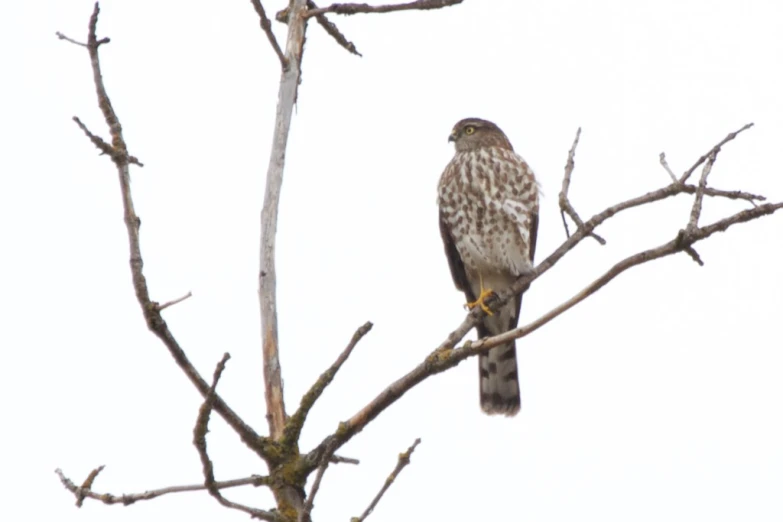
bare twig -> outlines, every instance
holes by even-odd
[[[721,147],[730,141],[734,140],[738,135],[744,131],[753,127],[754,123],[748,123],[736,131],[730,133],[720,142],[716,145],[708,152],[702,156],[680,177],[679,182],[684,183],[700,165],[704,163],[710,155],[715,154],[721,150]]]
[[[68,37],[59,31],[55,33],[58,38],[66,41],[75,45],[81,46],[86,48],[89,45],[81,42],[80,42]],[[99,46],[103,44],[107,44],[111,42],[109,38],[103,38],[95,42]]]
[[[571,237],[566,218],[567,213],[579,228],[584,227],[584,223],[570,202],[568,195],[570,187],[571,178],[575,165],[575,154],[581,133],[581,128],[578,128],[571,148],[569,151],[563,179],[561,191],[559,195],[559,203],[561,210],[561,216],[567,237]],[[606,244],[606,240],[592,232],[588,234],[602,245]]]
[[[339,455],[333,455],[330,459],[330,463],[344,463],[348,464],[359,465],[360,463],[359,459],[337,456]]]
[[[704,191],[704,195],[712,197],[720,197],[728,199],[741,200],[745,200],[755,206],[756,206],[756,201],[766,201],[767,197],[741,191],[729,191],[711,188],[712,187],[706,187]],[[683,192],[691,194],[695,194],[698,187],[691,185],[683,185]]]
[[[173,306],[182,302],[191,297],[192,297],[192,293],[190,291],[182,297],[164,303],[157,306],[158,311],[161,311],[169,307]]]
[[[357,329],[347,346],[330,367],[324,372],[303,397],[299,409],[289,419],[285,427],[283,439],[285,447],[293,445],[297,442],[308,413],[326,388],[330,384],[341,367],[348,358],[359,341],[370,331],[373,325],[370,321]],[[358,464],[358,460],[339,457],[333,455],[334,449],[328,447],[321,456],[321,461],[310,492],[307,497],[303,508],[299,514],[298,522],[308,522],[313,506],[314,498],[318,491],[323,476],[330,462],[348,462]]]
[[[360,340],[371,330],[373,326],[371,322],[368,322],[357,329],[347,346],[330,367],[323,373],[302,398],[299,409],[288,419],[285,427],[283,437],[284,444],[289,446],[295,444],[298,440],[306,418],[310,410],[326,388],[332,381],[343,364],[348,358]]]
[[[89,53],[98,102],[112,138],[111,151],[107,151],[117,168],[121,191],[125,222],[128,238],[130,254],[130,265],[135,292],[149,329],[163,342],[178,365],[204,397],[208,393],[209,385],[194,367],[174,337],[151,298],[143,271],[143,261],[140,248],[140,221],[135,211],[131,190],[129,166],[132,157],[127,154],[127,148],[120,122],[106,91],[101,71],[98,51],[100,43],[105,43],[108,39],[99,40],[96,34],[98,17],[100,10],[96,1],[89,23],[89,31],[87,49]],[[235,413],[220,396],[215,396],[214,408],[239,435],[244,443],[260,455],[269,454],[265,450],[266,439],[262,438]],[[87,131],[91,141],[95,142],[92,134]],[[84,131],[87,128],[80,125]]]
[[[87,44],[77,41],[69,37],[58,31],[58,32],[55,33],[57,37],[61,40],[64,40],[75,45],[81,46],[86,48]]]
[[[361,57],[363,55],[356,49],[355,45],[346,38],[333,22],[328,19],[325,14],[316,14],[316,20],[324,29],[329,35],[333,37],[336,42],[351,53]],[[307,5],[309,10],[315,10],[319,8],[317,6],[312,0],[308,0]]]
[[[104,154],[110,156],[115,163],[125,161],[131,164],[134,164],[140,167],[144,166],[136,157],[128,155],[126,156],[121,150],[114,147],[101,138],[90,131],[86,126],[78,117],[74,116],[73,120],[97,148]]]
[[[717,152],[712,152],[709,156],[702,170],[702,174],[696,191],[692,207],[689,221],[687,226],[689,231],[692,231],[696,229],[698,225],[698,220],[701,214],[703,198],[707,185],[707,178],[711,171],[713,165],[716,158]]]
[[[669,166],[664,152],[661,152],[659,156],[659,160],[661,164],[668,174],[674,183],[678,183],[678,179]]]
[[[346,15],[350,15],[362,13],[384,13],[409,10],[425,10],[438,9],[462,3],[462,0],[419,0],[400,4],[373,6],[367,4],[351,3],[336,3],[324,8],[314,9],[307,12],[306,17],[310,17],[328,13],[332,13]]]
[[[287,69],[288,65],[288,62],[272,30],[271,23],[260,0],[250,0],[260,19],[260,25],[269,40],[272,47],[279,59],[283,70]]]
[[[82,485],[77,488],[73,491],[77,499],[76,504],[77,507],[82,507],[84,499],[90,491],[95,480],[100,473],[105,467],[105,465],[100,465],[92,470],[88,475],[88,477],[83,481]]]
[[[390,475],[388,476],[381,489],[361,516],[352,518],[350,522],[363,522],[373,511],[382,497],[395,480],[399,474],[410,462],[410,458],[416,447],[422,441],[418,437],[406,452],[399,454],[397,465]]]
[[[226,352],[217,365],[213,376],[213,380],[199,412],[193,432],[193,443],[197,450],[201,459],[204,477],[204,485],[207,491],[223,506],[248,513],[251,517],[271,521],[277,521],[281,519],[273,512],[255,508],[228,500],[222,495],[216,485],[214,474],[213,464],[208,455],[206,441],[206,436],[208,429],[209,417],[214,405],[216,388],[226,364],[231,356]]]
[[[55,472],[66,489],[75,495],[77,500],[77,506],[81,506],[78,500],[88,498],[100,501],[108,505],[120,504],[126,506],[130,505],[138,501],[150,500],[164,495],[176,493],[200,491],[206,490],[206,485],[198,484],[166,487],[139,493],[116,495],[105,493],[92,492],[92,483],[88,486],[78,486],[65,476],[62,470],[56,468]],[[213,483],[217,489],[224,489],[248,485],[258,486],[269,485],[269,477],[257,475],[248,477],[224,481],[217,481]],[[100,466],[97,470],[102,470],[104,466]]]
[[[324,474],[329,464],[329,459],[325,459],[318,468],[318,469],[309,493],[307,496],[304,507],[300,513],[299,512],[298,522],[308,522],[312,519],[310,515],[314,506],[314,499],[318,492]]]

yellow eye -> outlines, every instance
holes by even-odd
[[[464,130],[465,135],[472,135],[475,131],[476,130],[474,126],[466,126]]]

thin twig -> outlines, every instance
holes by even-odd
[[[318,469],[309,493],[306,499],[303,510],[299,513],[298,522],[309,522],[311,519],[311,513],[314,506],[314,499],[319,490],[322,479],[329,464],[329,459],[324,459],[324,460]]]
[[[59,467],[55,472],[66,489],[75,495],[77,500],[87,498],[98,500],[108,505],[120,504],[126,506],[130,505],[138,501],[150,500],[164,495],[178,493],[200,491],[206,490],[204,483],[198,484],[166,487],[139,493],[116,495],[104,493],[93,492],[91,483],[88,488],[83,484],[78,486],[65,476]],[[224,481],[217,481],[213,483],[217,489],[225,489],[248,485],[252,485],[256,487],[271,484],[268,476],[253,475],[249,477]],[[103,469],[102,465],[95,469]],[[77,502],[77,507],[82,505]]]
[[[206,437],[210,415],[214,405],[216,388],[226,364],[230,357],[229,353],[225,353],[215,368],[212,383],[199,411],[193,432],[193,443],[197,450],[201,459],[204,478],[204,485],[209,494],[223,506],[248,513],[251,517],[263,520],[276,521],[281,520],[275,513],[255,508],[228,500],[222,495],[216,485],[213,464],[207,452]]]
[[[668,174],[674,183],[678,183],[679,181],[669,166],[664,152],[661,152],[659,156],[659,160],[661,164]]]
[[[351,354],[353,350],[359,342],[372,328],[373,323],[367,322],[358,328],[345,348],[334,362],[316,381],[302,398],[300,406],[297,410],[288,420],[285,427],[283,435],[283,439],[287,444],[292,445],[297,442],[307,416],[311,408],[320,397],[326,388],[332,381],[341,367]]]
[[[75,45],[87,48],[88,44],[83,43],[69,37],[58,31],[55,33],[58,38],[66,41]],[[110,43],[110,39],[106,37],[96,41],[97,46]]]
[[[169,329],[161,314],[150,297],[149,290],[143,271],[143,260],[140,247],[140,220],[135,210],[131,191],[129,165],[133,158],[127,154],[127,147],[120,122],[106,91],[100,65],[98,50],[101,43],[105,43],[108,39],[99,40],[96,34],[98,17],[100,10],[96,1],[89,23],[89,30],[87,48],[90,58],[98,102],[106,123],[109,128],[112,141],[110,157],[116,166],[119,180],[130,253],[130,265],[135,293],[148,327],[165,345],[178,365],[202,395],[206,396],[210,387],[193,365]],[[214,398],[214,408],[237,433],[245,444],[259,455],[267,459],[270,452],[266,451],[267,439],[261,437],[234,412],[220,396]],[[95,142],[92,134],[87,131],[91,141]]]
[[[407,451],[399,455],[397,465],[390,475],[388,476],[381,489],[361,516],[352,518],[350,522],[363,522],[373,511],[382,497],[395,480],[399,474],[410,462],[410,458],[416,447],[421,442],[421,438],[417,438]]]
[[[129,155],[125,155],[121,150],[114,147],[101,138],[90,131],[86,126],[78,117],[74,116],[72,119],[97,148],[101,151],[101,153],[110,156],[115,163],[125,161],[131,164],[134,164],[140,167],[145,166],[136,157]]]
[[[762,195],[758,195],[741,191],[729,191],[711,188],[712,187],[706,187],[704,191],[704,195],[712,197],[719,197],[736,200],[743,200],[747,201],[757,207],[756,201],[766,201],[766,197]],[[691,194],[695,194],[698,187],[691,185],[683,185],[683,192]]]
[[[561,216],[567,237],[571,237],[566,218],[567,213],[578,227],[576,228],[584,228],[584,223],[570,202],[568,196],[572,175],[575,165],[575,154],[581,133],[581,126],[577,131],[572,146],[569,150],[562,185],[561,191],[559,195],[559,203],[561,210]],[[606,241],[592,231],[589,235],[602,245],[606,245]]]
[[[341,46],[351,53],[361,57],[363,55],[356,49],[355,45],[346,38],[333,22],[328,19],[325,14],[316,14],[316,20],[333,39]],[[312,0],[308,0],[307,5],[309,10],[315,10],[319,8]]]
[[[711,171],[716,158],[717,152],[713,152],[709,156],[702,170],[702,174],[696,191],[692,207],[689,221],[687,226],[689,231],[695,230],[698,225],[698,220],[702,211],[702,204],[704,195],[707,185],[707,178]]]
[[[332,13],[346,15],[350,15],[362,13],[384,13],[409,10],[425,10],[438,9],[455,5],[462,3],[463,0],[420,0],[401,4],[373,6],[367,4],[349,3],[336,3],[324,8],[314,9],[307,12],[305,16],[309,18],[321,14]]]
[[[310,410],[326,388],[332,381],[341,367],[348,358],[358,343],[372,328],[372,323],[368,322],[357,329],[346,347],[331,366],[324,372],[303,397],[299,409],[287,421],[282,439],[290,447],[296,444],[307,416]],[[314,498],[318,491],[322,477],[330,462],[342,462],[358,464],[359,460],[333,456],[334,449],[327,448],[321,456],[321,461],[310,492],[299,515],[299,522],[308,522],[310,518],[310,513],[313,507]]]
[[[260,19],[260,25],[262,29],[267,36],[272,47],[279,59],[282,69],[286,70],[288,66],[288,62],[272,30],[271,23],[260,0],[250,0]]]
[[[192,293],[189,291],[187,294],[179,298],[164,303],[157,306],[159,312],[169,307],[173,306],[182,302],[191,297],[192,297]]]
[[[702,156],[680,177],[679,182],[684,183],[700,165],[704,163],[709,156],[720,151],[722,146],[736,138],[740,133],[753,127],[754,123],[748,123],[736,131],[730,133],[720,142],[716,145],[708,152]]]
[[[360,463],[359,459],[337,456],[339,455],[333,455],[330,459],[330,463],[344,463],[348,464],[359,465]]]

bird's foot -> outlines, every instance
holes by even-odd
[[[482,288],[481,292],[477,299],[473,302],[468,303],[465,305],[468,310],[471,310],[477,306],[478,306],[488,315],[492,316],[493,314],[490,308],[486,305],[485,301],[491,297],[495,296],[495,292],[490,289],[484,289]]]

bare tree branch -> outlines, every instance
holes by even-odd
[[[709,156],[702,170],[702,174],[696,191],[691,211],[690,218],[687,228],[690,232],[694,230],[698,227],[698,221],[701,214],[704,194],[707,186],[707,179],[712,169],[712,167],[716,158],[717,152],[713,152]]]
[[[204,477],[204,485],[207,491],[223,506],[250,514],[254,518],[271,521],[277,521],[281,520],[276,513],[255,508],[231,501],[223,497],[216,485],[214,474],[213,464],[208,455],[206,441],[210,414],[213,408],[216,396],[216,388],[226,364],[230,357],[229,353],[225,353],[215,369],[212,383],[199,412],[193,432],[193,443],[197,450],[201,459]]]
[[[325,459],[318,468],[318,469],[309,493],[306,499],[303,510],[299,513],[298,522],[309,522],[311,519],[311,513],[314,506],[314,499],[319,490],[322,479],[329,464],[329,459]]]
[[[281,67],[284,71],[288,66],[288,62],[272,30],[271,23],[260,0],[250,0],[260,19],[260,25],[262,29],[267,36],[272,47],[280,61]]]
[[[684,183],[700,165],[706,161],[708,157],[720,151],[722,146],[736,138],[740,133],[753,127],[754,123],[748,123],[736,131],[730,133],[720,142],[716,145],[708,152],[699,158],[682,176],[679,180],[680,183]]]
[[[263,344],[265,394],[270,435],[276,441],[282,437],[286,419],[279,353],[276,294],[275,246],[279,201],[285,163],[285,156],[291,121],[300,75],[300,62],[304,41],[306,0],[292,0],[288,23],[289,28],[285,54],[288,67],[284,68],[281,76],[272,148],[266,178],[266,186],[261,217],[262,229],[260,255],[259,290]]]
[[[101,43],[109,42],[106,38],[99,40],[96,34],[98,17],[100,10],[99,5],[96,1],[89,23],[88,43],[86,45],[90,58],[99,106],[102,112],[112,138],[110,148],[104,151],[116,165],[120,184],[126,229],[128,237],[130,253],[130,265],[135,293],[145,318],[148,327],[165,345],[178,365],[202,395],[206,396],[209,390],[209,385],[194,367],[174,337],[160,313],[159,305],[151,300],[143,269],[143,260],[140,248],[140,220],[135,211],[130,184],[130,165],[132,157],[127,154],[127,147],[119,120],[106,91],[101,71],[98,50]],[[214,398],[214,408],[239,435],[242,440],[247,446],[260,455],[266,454],[265,448],[266,440],[260,436],[235,413],[220,396]],[[84,126],[80,126],[97,146],[93,135]]]
[[[324,8],[312,9],[306,13],[306,17],[310,17],[328,13],[332,13],[346,15],[350,15],[362,13],[384,13],[409,10],[425,10],[438,9],[455,5],[462,3],[463,0],[420,0],[399,4],[372,6],[368,4],[350,3],[336,3]]]
[[[288,420],[285,427],[282,441],[284,446],[292,446],[298,442],[300,433],[310,409],[320,397],[325,389],[332,381],[343,364],[348,358],[359,341],[371,330],[373,326],[371,322],[368,322],[357,329],[347,346],[330,367],[323,373],[302,398],[299,409]]]
[[[578,128],[571,148],[569,151],[563,179],[561,191],[559,195],[559,203],[561,210],[561,215],[567,238],[570,234],[566,218],[566,213],[580,229],[585,225],[572,205],[568,197],[572,175],[575,165],[575,154],[581,133],[581,127]],[[596,234],[591,232],[589,235],[602,245],[606,244],[605,240]]]
[[[328,19],[325,14],[320,14],[315,16],[316,20],[324,29],[329,35],[333,37],[336,42],[351,53],[361,57],[363,55],[356,49],[355,45],[346,38],[333,22]],[[317,6],[312,0],[308,0],[307,4],[309,10],[315,10],[319,8]]]
[[[352,518],[350,522],[363,522],[373,511],[382,497],[395,480],[399,474],[410,462],[410,458],[415,449],[422,440],[418,437],[406,452],[399,454],[398,458],[398,462],[395,468],[389,476],[388,476],[381,489],[361,516]]]
[[[202,491],[207,489],[204,484],[198,484],[166,487],[139,493],[116,495],[105,493],[99,493],[92,490],[92,483],[87,484],[90,477],[79,487],[65,476],[59,467],[55,472],[66,489],[75,495],[77,499],[77,506],[81,507],[80,499],[88,498],[100,501],[108,505],[120,504],[126,506],[130,505],[138,501],[150,500],[168,494],[187,492]],[[270,481],[268,476],[253,475],[249,477],[224,481],[215,481],[214,486],[218,489],[224,489],[248,485],[256,486],[269,485]],[[93,479],[105,466],[101,466],[90,473]]]
[[[119,149],[117,149],[98,136],[92,133],[80,119],[74,116],[72,119],[92,142],[102,153],[110,156],[115,163],[118,161],[126,161],[131,164],[134,164],[140,167],[144,166],[138,159],[133,156],[124,157],[123,152]]]

